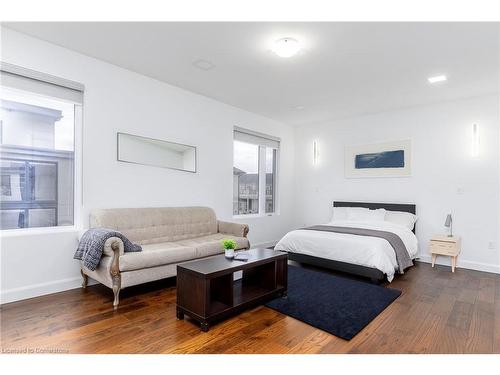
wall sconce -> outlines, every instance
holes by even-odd
[[[313,165],[317,165],[319,158],[319,154],[317,141],[313,141]]]
[[[473,124],[472,127],[472,157],[476,158],[479,156],[480,138],[479,133],[479,129],[477,124]]]

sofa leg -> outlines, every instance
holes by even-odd
[[[121,287],[121,279],[120,275],[113,276],[112,290],[113,289],[114,297],[113,308],[116,310],[118,308],[119,300],[119,294]]]
[[[86,288],[88,284],[88,276],[82,271],[84,270],[80,270],[83,280],[82,283],[82,288],[85,289],[86,289]]]

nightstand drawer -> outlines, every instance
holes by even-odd
[[[452,272],[454,272],[457,264],[457,258],[461,250],[461,238],[457,236],[434,235],[431,239],[429,243],[429,251],[432,255],[432,267],[434,267],[437,256],[450,256],[451,260]]]
[[[431,241],[430,244],[430,252],[432,253],[446,255],[457,255],[459,251],[458,252],[458,248],[455,243],[450,243],[435,241]]]

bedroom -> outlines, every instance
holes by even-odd
[[[295,354],[500,353],[500,68],[500,31],[498,22],[125,22],[69,22],[2,20],[1,34],[2,166],[1,295],[2,353],[113,354],[151,353],[160,354]]]

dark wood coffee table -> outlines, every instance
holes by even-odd
[[[287,287],[287,253],[266,249],[252,249],[247,251],[249,257],[248,261],[228,260],[222,255],[181,264],[177,266],[177,306],[176,311],[178,319],[183,319],[186,314],[200,323],[202,331],[207,331],[212,323],[241,311],[249,307],[257,305],[281,295],[286,297]],[[238,271],[242,271],[243,275],[241,279],[234,281],[233,274]]]

